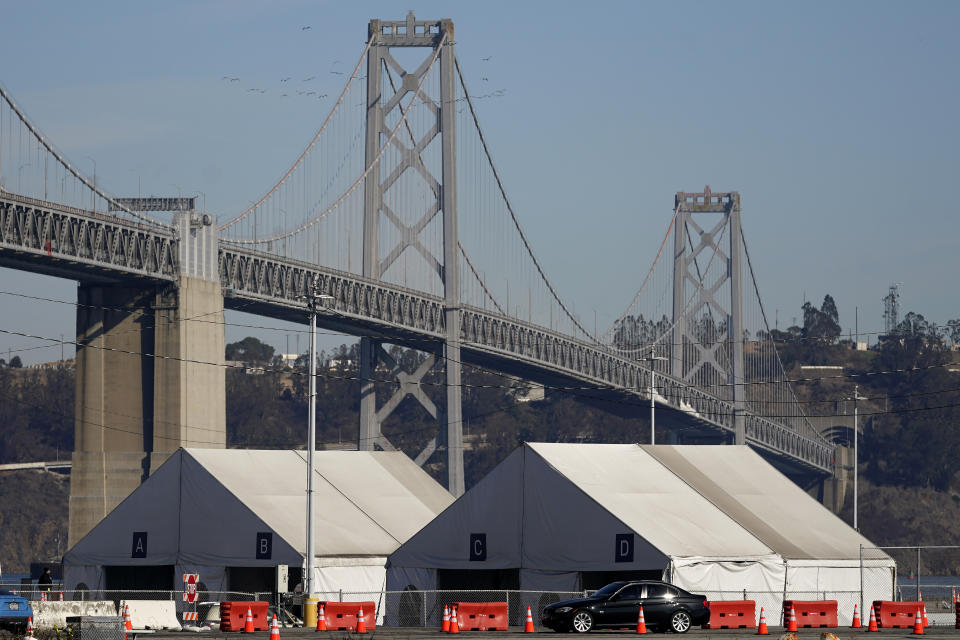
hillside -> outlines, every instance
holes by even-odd
[[[0,477],[0,563],[4,573],[28,572],[30,561],[54,561],[66,550],[69,488],[69,476],[45,471],[17,471],[3,473]]]
[[[861,397],[860,476],[860,529],[877,544],[958,544],[960,535],[952,525],[960,516],[957,475],[960,468],[960,377],[951,370],[960,357],[951,347],[960,339],[960,322],[950,321],[954,336],[926,322],[918,314],[908,314],[896,333],[885,337],[877,348],[861,352],[840,340],[833,301],[819,309],[804,305],[805,325],[756,339],[776,339],[783,362],[809,415],[849,414],[850,406],[843,401],[857,390]],[[519,402],[527,383],[503,375],[465,367],[463,399],[466,487],[471,487],[523,441],[643,443],[648,435],[647,409],[634,401],[590,398],[576,390],[546,388],[545,400]],[[307,408],[306,377],[302,360],[294,369],[283,367],[271,348],[250,337],[228,346],[227,358],[257,365],[247,373],[233,369],[227,372],[227,446],[239,448],[303,448]],[[26,370],[0,366],[0,463],[54,459],[73,449],[74,375],[72,369]],[[0,474],[0,562],[8,572],[57,553],[57,534],[63,541],[67,510],[68,480],[38,471]],[[317,390],[317,439],[319,448],[349,448],[356,442],[359,413],[359,380],[357,344],[321,356]],[[407,396],[383,425],[384,434],[402,451],[414,458],[437,432],[437,424],[419,404]],[[386,403],[398,386],[384,366],[374,372],[378,407]],[[413,371],[424,359],[423,353],[393,348],[390,355],[408,371]],[[424,379],[423,389],[442,406],[442,376],[435,370]],[[930,570],[960,574],[960,561],[945,555],[929,560]],[[441,448],[424,467],[442,483],[446,476]],[[803,365],[828,365],[841,368],[837,374],[813,375]],[[849,436],[840,432],[837,441],[849,444]],[[851,520],[849,499],[843,519]]]

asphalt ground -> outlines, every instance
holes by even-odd
[[[414,628],[380,627],[364,635],[348,632],[318,632],[309,628],[280,628],[281,640],[288,638],[322,640],[385,640],[430,639],[437,640],[448,635],[432,629]],[[910,629],[883,629],[877,633],[867,633],[864,627],[858,630],[841,628],[837,629],[801,629],[797,632],[798,640],[820,640],[821,632],[828,631],[843,640],[904,640],[908,638],[916,639]],[[647,634],[651,639],[718,640],[757,640],[758,636],[753,629],[704,630],[692,628],[687,634],[679,635],[664,633]],[[136,640],[184,639],[187,634],[224,640],[269,640],[269,632],[265,631],[249,634],[215,631],[197,632],[159,632],[147,634],[134,634]],[[524,634],[521,626],[508,631],[462,632],[460,640],[527,640],[532,634]],[[939,640],[960,640],[960,629],[930,626],[925,631],[923,636],[930,636]],[[637,633],[622,631],[594,631],[588,635],[592,638],[637,638]],[[549,630],[537,629],[540,636],[553,635],[559,638],[574,638],[577,634],[558,634]],[[783,632],[778,628],[771,628],[767,639],[778,640]]]

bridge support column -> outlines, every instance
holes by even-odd
[[[78,293],[77,330],[75,436],[69,507],[69,545],[73,545],[137,487],[179,447],[225,448],[226,444],[223,297],[216,275],[216,244],[211,225],[191,213],[180,214],[179,263],[182,275],[176,284],[161,289],[81,284]]]
[[[73,545],[94,526],[149,475],[148,452],[152,443],[152,398],[153,374],[148,358],[141,357],[141,353],[153,353],[153,319],[148,311],[153,292],[123,287],[81,285],[78,292],[77,325],[75,436],[69,500],[69,545]]]

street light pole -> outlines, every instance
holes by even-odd
[[[858,442],[859,438],[858,419],[858,406],[857,401],[868,399],[859,395],[858,390],[858,385],[855,385],[855,390],[853,398],[854,404],[854,435],[853,433],[854,447],[853,484],[853,528],[858,531]]]
[[[310,289],[305,298],[308,306],[310,331],[309,358],[309,403],[307,461],[307,502],[306,561],[303,593],[305,597],[312,597],[314,587],[312,573],[315,553],[314,546],[314,535],[315,522],[313,502],[314,494],[314,454],[316,446],[316,320],[322,300],[332,299],[332,296],[320,294],[319,281],[315,278],[310,285]]]
[[[647,359],[650,365],[650,410],[651,432],[651,444],[655,444],[655,363],[658,361],[666,361],[666,357],[655,355],[655,346],[651,345],[650,357]]]

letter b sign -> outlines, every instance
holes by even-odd
[[[256,559],[272,559],[272,532],[258,532],[256,539]]]

